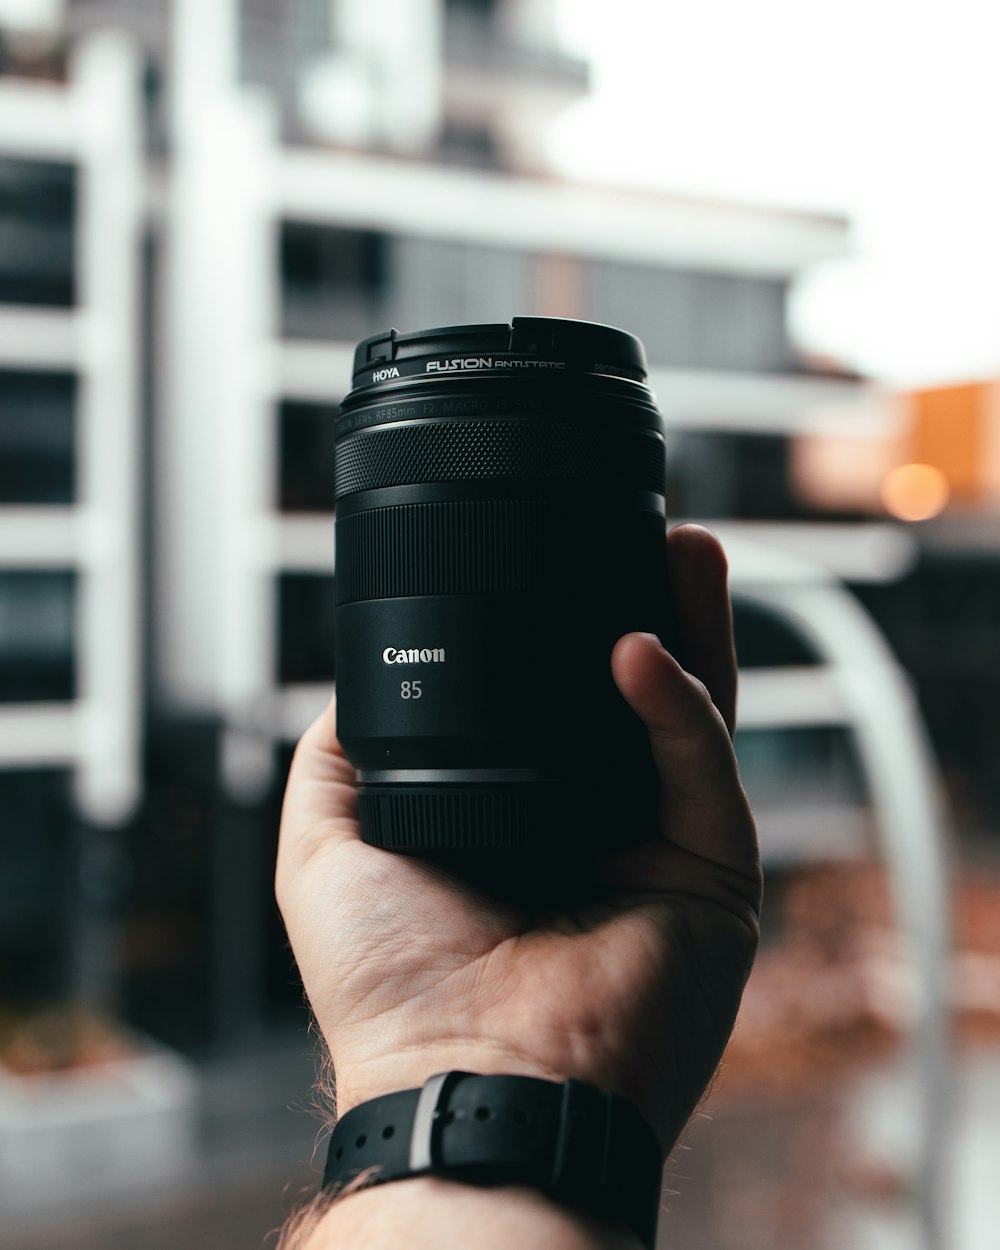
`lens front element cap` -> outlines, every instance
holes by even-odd
[[[648,366],[642,341],[625,331],[596,323],[549,317],[514,317],[510,325],[502,323],[443,327],[403,334],[392,328],[361,341],[354,356],[354,390],[392,382],[396,379],[478,373],[508,376],[567,372],[609,375],[645,384]]]

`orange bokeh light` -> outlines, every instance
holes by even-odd
[[[949,482],[944,473],[933,465],[918,463],[910,463],[896,467],[887,474],[882,483],[881,494],[883,505],[890,514],[903,521],[919,521],[929,519],[941,513],[947,505],[950,495]]]

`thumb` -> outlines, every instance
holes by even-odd
[[[755,876],[758,860],[755,832],[727,727],[704,685],[684,670],[652,634],[632,633],[618,640],[611,657],[613,676],[622,695],[646,725],[661,787],[660,808],[661,833],[671,842],[709,861]]]
[[[332,698],[325,711],[306,731],[298,743],[290,769],[283,802],[278,845],[276,878],[279,895],[312,859],[317,852],[335,843],[357,840],[359,836],[357,822],[357,783],[355,770],[344,755],[336,735],[336,701]]]

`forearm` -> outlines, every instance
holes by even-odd
[[[388,1183],[344,1196],[290,1233],[281,1250],[396,1250],[405,1245],[408,1250],[446,1250],[453,1246],[471,1250],[573,1250],[642,1250],[636,1235],[623,1226],[614,1226],[553,1202],[539,1192],[521,1187],[484,1188],[431,1178],[417,1178]]]

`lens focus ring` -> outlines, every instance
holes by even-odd
[[[635,429],[611,432],[607,423],[567,425],[564,421],[506,420],[463,420],[411,425],[363,432],[338,443],[335,464],[335,498],[356,492],[410,483],[513,478],[570,481],[594,489],[615,489],[625,483],[634,488],[664,494],[665,472],[662,442],[656,435]]]
[[[516,592],[531,589],[536,583],[537,550],[531,538],[539,532],[540,505],[536,501],[499,499],[452,501],[378,508],[339,518],[337,534],[337,603],[421,595]]]

